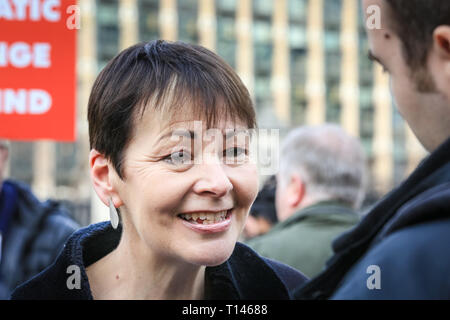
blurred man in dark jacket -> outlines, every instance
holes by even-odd
[[[75,222],[70,219],[66,211],[55,202],[49,201],[42,203],[36,198],[25,184],[9,180],[3,181],[4,174],[9,153],[9,144],[4,140],[0,140],[0,231],[2,235],[0,270],[0,299],[8,299],[13,289],[20,284],[38,273],[51,264],[63,247],[64,243],[69,236],[78,226]]]
[[[418,167],[408,179],[382,199],[366,216],[357,227],[333,242],[334,255],[325,271],[298,290],[296,295],[298,299],[450,299],[450,91],[450,0],[363,0],[363,12],[367,12],[366,21],[370,51],[369,56],[380,64],[389,75],[392,92],[399,110],[423,146],[431,153]]]
[[[262,255],[285,263],[299,270],[309,277],[316,275],[324,268],[326,260],[332,255],[331,243],[333,239],[356,224],[359,220],[359,216],[355,210],[359,209],[364,196],[366,171],[365,158],[362,147],[357,139],[350,136],[336,125],[327,124],[315,127],[304,127],[293,130],[286,138],[281,149],[280,168],[277,178],[276,199],[276,206],[279,223],[266,234],[248,241],[249,245]]]
[[[243,235],[246,240],[262,235],[268,232],[278,221],[276,213],[275,202],[276,177],[272,175],[264,184],[262,188],[259,192],[251,208],[244,228]]]

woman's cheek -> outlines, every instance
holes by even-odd
[[[248,206],[248,210],[256,197],[258,192],[258,173],[256,165],[252,164],[247,164],[237,167],[230,168],[229,176],[234,186],[239,202],[243,205]]]

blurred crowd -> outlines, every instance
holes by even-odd
[[[0,299],[28,299],[38,298],[101,299],[129,298],[248,299],[450,299],[449,270],[450,218],[450,2],[441,0],[362,0],[364,9],[381,9],[381,28],[366,26],[370,46],[369,57],[381,65],[390,76],[391,89],[399,110],[421,143],[430,153],[406,180],[368,209],[362,207],[368,187],[366,158],[360,141],[335,124],[298,127],[289,132],[281,145],[279,170],[258,189],[256,166],[247,161],[237,165],[234,161],[240,156],[247,156],[245,146],[210,152],[216,158],[230,158],[232,165],[223,166],[221,161],[203,162],[192,171],[194,155],[183,149],[155,160],[146,153],[166,137],[172,122],[189,123],[183,115],[197,115],[224,127],[223,108],[242,127],[234,126],[234,132],[256,128],[256,118],[250,95],[237,74],[216,54],[200,46],[159,40],[135,45],[123,51],[102,71],[93,87],[88,108],[91,149],[89,162],[92,183],[100,200],[109,207],[111,221],[93,225],[80,230],[64,206],[54,201],[40,202],[26,184],[4,178],[10,150],[8,141],[0,140]],[[83,270],[79,292],[67,285],[67,265],[74,265]],[[191,129],[183,132],[191,146],[199,135]]]

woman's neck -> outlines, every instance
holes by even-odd
[[[135,299],[176,300],[180,299],[187,300],[196,300],[204,298],[204,281],[205,267],[188,264],[171,259],[162,255],[151,254],[149,248],[137,237],[130,237],[125,231],[118,246],[114,251],[87,268],[87,272],[92,293],[94,299]]]

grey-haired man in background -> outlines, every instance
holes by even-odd
[[[361,205],[365,192],[366,168],[364,152],[358,140],[350,136],[337,125],[327,124],[315,127],[303,127],[295,129],[286,136],[281,149],[280,168],[277,178],[276,201],[277,218],[280,222],[266,234],[248,241],[248,245],[262,255],[285,263],[299,270],[310,277],[319,273],[332,253],[331,243],[333,239],[359,222],[357,211]]]

